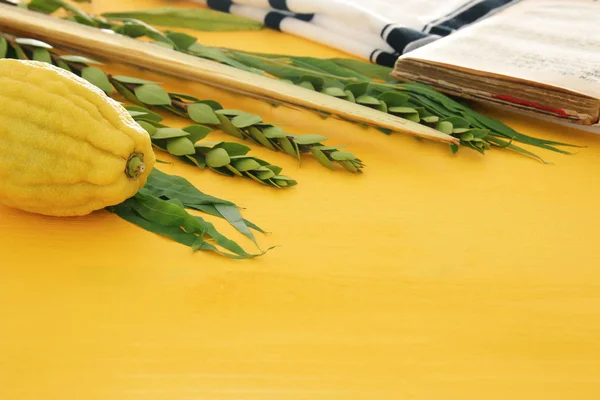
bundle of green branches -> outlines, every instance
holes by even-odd
[[[341,146],[326,146],[322,144],[328,137],[313,134],[295,135],[284,132],[281,128],[264,122],[260,116],[242,111],[224,109],[218,102],[211,100],[202,100],[187,94],[167,92],[159,83],[133,77],[108,74],[98,67],[102,64],[95,60],[77,55],[60,55],[49,43],[27,38],[20,38],[0,32],[0,58],[28,59],[50,63],[79,75],[110,95],[118,93],[141,109],[132,109],[134,117],[150,134],[155,146],[201,168],[208,166],[211,170],[230,176],[242,176],[276,188],[290,188],[298,183],[293,179],[281,174],[281,168],[261,159],[247,156],[249,148],[235,143],[224,142],[218,143],[198,142],[215,128],[239,139],[248,139],[273,151],[280,151],[300,160],[301,155],[309,153],[327,168],[333,169],[336,164],[353,173],[360,173],[365,164],[349,151],[340,150]],[[160,124],[162,117],[149,111],[148,107],[166,111],[197,123],[182,130],[166,127]]]
[[[493,147],[504,148],[543,161],[539,156],[514,143],[517,142],[564,154],[571,154],[560,148],[569,144],[536,138],[519,133],[497,120],[481,115],[468,107],[425,85],[417,83],[399,83],[390,79],[390,68],[348,59],[323,59],[272,54],[259,54],[230,49],[202,46],[195,37],[179,32],[157,30],[141,19],[148,19],[156,23],[159,15],[156,10],[138,11],[127,13],[107,13],[100,16],[91,15],[59,0],[32,0],[27,6],[33,10],[51,14],[61,8],[69,13],[67,19],[134,38],[146,37],[157,44],[181,52],[222,63],[237,68],[262,74],[329,95],[423,124],[460,139],[460,145],[483,153]],[[452,151],[456,153],[460,147],[451,144]]]

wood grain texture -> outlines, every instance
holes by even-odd
[[[53,44],[75,49],[99,56],[188,80],[194,80],[249,96],[280,102],[284,104],[325,112],[357,122],[364,122],[383,128],[449,144],[460,142],[456,138],[417,123],[313,91],[211,61],[192,56],[123,36],[111,34],[89,27],[27,10],[0,4],[0,28],[6,32],[24,35],[47,41]]]
[[[164,82],[167,88],[218,100],[226,107],[246,109],[283,124],[289,132],[327,134],[333,143],[345,143],[368,164],[364,176],[328,171],[309,159],[299,168],[292,158],[256,147],[255,155],[275,162],[300,182],[294,190],[276,191],[245,180],[226,178],[179,163],[159,165],[165,172],[181,174],[209,194],[231,200],[244,207],[243,215],[273,233],[258,237],[262,245],[280,245],[264,258],[240,263],[205,254],[192,254],[188,249],[141,230],[104,211],[76,219],[45,218],[0,207],[0,400],[339,400],[343,399],[426,400],[597,400],[600,396],[600,258],[598,249],[600,136],[512,115],[483,110],[527,134],[589,146],[574,156],[540,153],[555,165],[547,166],[505,151],[492,151],[484,157],[466,150],[453,157],[445,146],[400,135],[386,136],[375,130],[267,104],[195,83],[110,64],[110,71]],[[245,47],[251,51],[285,51],[323,57],[342,54],[283,34],[263,31],[246,33],[198,33],[202,43]],[[105,1],[84,5],[93,12],[164,6],[162,0]],[[251,246],[219,220],[216,227]],[[166,124],[186,126],[184,119],[168,118]],[[232,139],[216,132],[209,140]]]

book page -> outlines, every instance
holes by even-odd
[[[482,21],[405,55],[401,59],[417,59],[452,65],[464,68],[512,77],[554,86],[600,99],[600,2],[592,0],[525,0],[483,21]]]

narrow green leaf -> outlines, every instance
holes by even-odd
[[[390,79],[392,70],[391,68],[381,66],[367,62],[349,59],[345,59],[335,58],[336,59],[331,59],[331,61],[341,66],[349,69],[359,73],[364,76],[377,80],[386,81]]]
[[[311,148],[311,152],[316,159],[324,166],[332,170],[334,169],[334,167],[330,160],[327,157],[323,151],[321,151],[319,146],[316,146]]]
[[[51,0],[32,0],[25,6],[31,10],[47,14],[55,13],[54,12],[61,8],[61,3]]]
[[[299,155],[297,151],[287,137],[286,137],[278,139],[279,146],[280,145],[284,152],[291,156],[295,158],[297,158]]]
[[[189,214],[184,208],[177,204],[152,195],[149,191],[142,189],[134,197],[127,200],[120,205],[108,208],[108,210],[115,213],[124,219],[151,232],[168,237],[177,242],[190,247],[195,250],[206,250],[213,251],[228,257],[236,259],[244,259],[256,257],[257,255],[247,253],[236,243],[217,232],[213,225],[196,216]],[[217,244],[230,252],[223,252],[213,245],[206,242],[204,235],[211,237]]]
[[[350,161],[344,160],[339,160],[338,163],[346,169],[351,172],[356,173],[360,172],[358,168]]]
[[[222,131],[228,134],[238,138],[240,139],[244,139],[244,136],[241,130],[234,126],[228,118],[227,116],[219,114],[216,114],[218,119],[219,119],[220,123],[218,126]]]
[[[269,149],[274,151],[276,150],[274,146],[273,145],[263,133],[262,131],[257,128],[253,126],[252,126],[248,128],[248,131],[252,138],[261,145]]]
[[[156,26],[162,26],[193,29],[200,31],[230,31],[257,30],[262,28],[262,24],[250,19],[207,9],[161,8],[141,10],[126,12],[103,13],[103,16],[109,18],[134,18]]]
[[[143,103],[139,101],[135,95],[135,94],[122,84],[117,81],[113,81],[111,82],[113,86],[125,99],[131,102],[140,106],[144,105]]]
[[[157,84],[160,82],[155,82],[138,78],[131,77],[127,76],[117,75],[113,75],[112,78],[122,83],[131,84]]]

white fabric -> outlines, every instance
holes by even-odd
[[[272,27],[288,33],[321,43],[370,61],[391,66],[398,55],[427,44],[453,31],[445,25],[439,29],[436,25],[452,18],[466,10],[470,10],[491,0],[286,0],[285,5],[290,12],[272,9],[269,0],[231,0],[232,5],[226,0],[208,0],[213,2],[213,8],[225,7],[231,13],[245,16],[266,24],[270,20]],[[293,18],[293,14],[309,14],[308,21]],[[194,0],[205,4],[207,0]],[[280,21],[281,17],[291,15],[292,15]],[[516,3],[521,0],[509,0]]]

